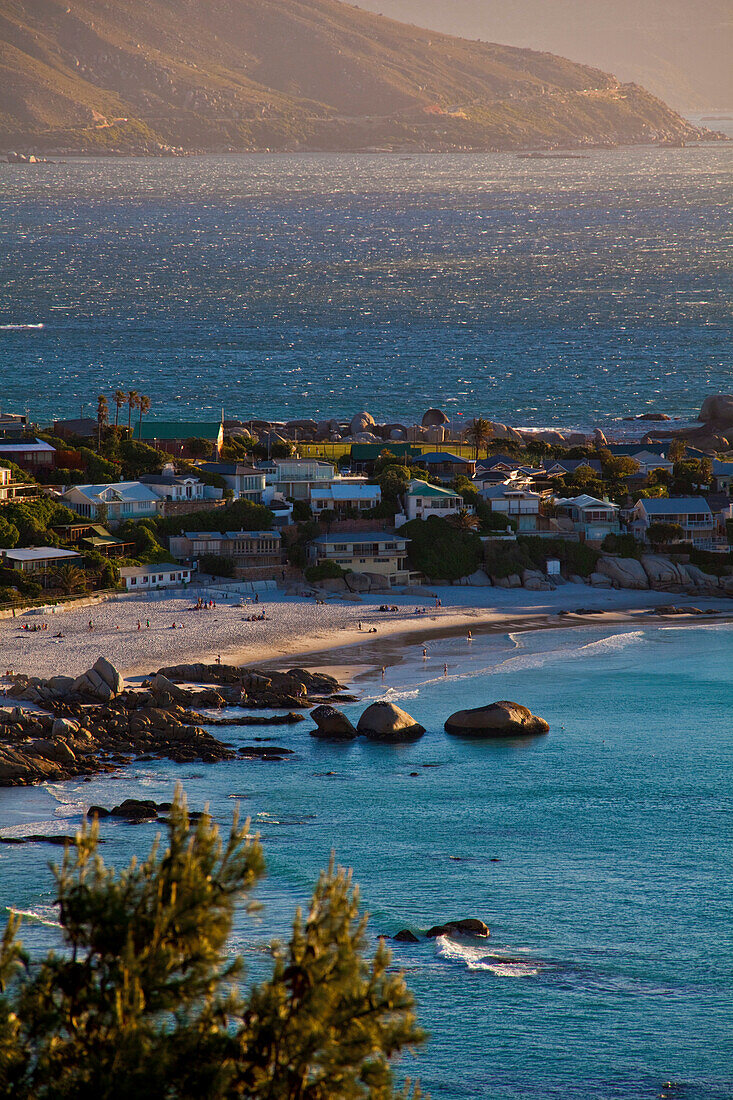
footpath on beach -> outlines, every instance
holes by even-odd
[[[261,594],[257,603],[223,587],[210,590],[213,606],[197,610],[198,594],[153,594],[147,599],[122,595],[90,606],[88,601],[64,604],[54,609],[32,609],[0,622],[0,675],[8,671],[43,676],[80,674],[103,655],[127,676],[145,675],[163,665],[189,660],[216,661],[218,657],[237,664],[274,662],[301,655],[329,652],[329,658],[339,662],[341,649],[362,643],[402,637],[415,643],[436,634],[459,629],[510,630],[609,622],[636,621],[673,602],[668,592],[590,589],[582,584],[567,584],[553,591],[542,592],[514,589],[431,586],[423,596],[389,593],[389,610],[382,610],[384,597],[365,598],[358,604],[335,597],[324,600],[272,591]],[[733,611],[731,600],[674,596],[678,609],[689,607],[730,616]]]

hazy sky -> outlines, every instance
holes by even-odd
[[[639,82],[679,109],[733,108],[733,0],[359,0],[358,6],[408,22],[467,37],[549,51],[614,72],[621,80]]]

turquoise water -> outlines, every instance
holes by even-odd
[[[195,808],[208,800],[217,819],[227,821],[236,795],[262,832],[270,872],[257,894],[266,907],[258,925],[242,916],[234,937],[257,973],[264,963],[256,943],[287,929],[288,919],[334,848],[340,861],[353,867],[376,936],[469,915],[484,918],[493,930],[489,944],[445,939],[395,946],[395,961],[406,970],[431,1042],[407,1067],[440,1100],[547,1098],[635,1100],[665,1096],[687,1100],[729,1100],[733,1095],[733,894],[730,874],[733,851],[733,629],[713,624],[704,627],[601,630],[590,628],[432,640],[424,663],[420,646],[408,647],[384,677],[370,673],[356,679],[363,700],[347,709],[355,717],[371,698],[390,696],[427,727],[425,738],[410,746],[328,745],[310,739],[306,725],[265,731],[297,753],[281,765],[241,760],[212,766],[142,765],[112,778],[0,793],[0,815],[6,831],[29,832],[31,823],[64,831],[77,825],[82,806],[135,795],[166,799],[180,778]],[[0,849],[0,903],[32,912],[23,934],[37,948],[55,937],[46,863],[50,849]],[[453,710],[504,698],[519,700],[551,722],[550,736],[526,742],[474,743],[446,737],[441,724]],[[103,822],[104,858],[119,862],[147,848],[156,828]],[[248,742],[247,730],[232,729],[231,741]]]
[[[435,404],[463,416],[480,412],[512,424],[585,426],[656,408],[685,417],[697,412],[705,395],[730,389],[731,193],[732,148],[721,145],[701,148],[595,150],[579,161],[526,161],[510,155],[366,156],[332,155],[213,157],[166,160],[82,159],[54,165],[0,165],[0,405],[31,409],[37,417],[89,415],[101,390],[132,389],[150,395],[157,418],[227,414],[231,417],[331,417],[367,408],[381,418],[411,420]]]

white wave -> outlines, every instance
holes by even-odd
[[[436,938],[436,954],[450,962],[460,963],[471,971],[488,971],[500,977],[530,977],[539,974],[542,967],[535,962],[523,961],[503,956],[483,945],[463,943],[445,935]]]
[[[24,920],[31,920],[37,923],[50,927],[61,927],[59,921],[50,917],[55,917],[56,913],[55,907],[47,906],[39,906],[35,909],[24,910],[10,906],[6,906],[6,911],[21,917]]]
[[[644,641],[646,636],[644,631],[628,631],[597,640],[586,644],[582,646],[577,650],[577,654],[586,654],[596,652],[617,652],[633,644]]]
[[[0,330],[17,330],[40,329],[44,328],[44,323],[29,323],[27,324],[19,323],[0,324]]]

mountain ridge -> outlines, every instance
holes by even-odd
[[[345,150],[517,149],[604,144],[694,140],[703,134],[636,84],[623,84],[603,71],[547,53],[461,39],[395,22],[334,0],[123,0],[8,0],[0,14],[0,150],[34,147],[34,151],[162,152],[166,151]]]

